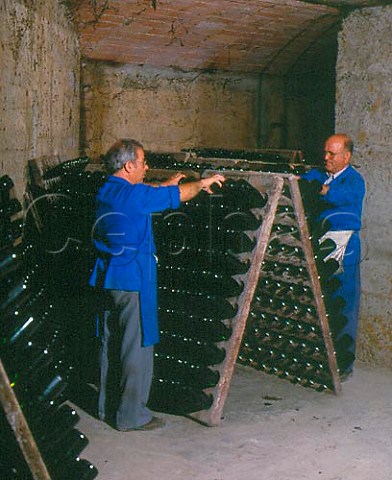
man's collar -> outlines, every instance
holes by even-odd
[[[330,177],[332,176],[333,179],[337,178],[340,175],[350,166],[348,165],[341,170],[335,173],[326,172],[329,178]]]

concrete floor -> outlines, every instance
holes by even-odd
[[[166,415],[167,424],[163,429],[150,432],[117,432],[76,406],[81,418],[78,427],[91,441],[81,455],[92,463],[99,469],[98,480],[193,480],[392,480],[392,371],[357,366],[353,377],[343,384],[343,393],[339,396],[316,392],[243,366],[237,366],[230,388],[221,425],[217,427],[205,427],[188,418]]]

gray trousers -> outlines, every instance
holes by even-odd
[[[141,343],[142,337],[139,298],[139,293],[115,290],[107,290],[110,304],[105,306],[100,330],[101,342],[101,359],[100,387],[98,409],[99,418],[108,422],[117,428],[132,428],[141,426],[149,422],[152,418],[152,413],[146,406],[148,399],[152,380],[153,368],[153,346],[142,347]]]

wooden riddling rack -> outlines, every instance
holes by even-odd
[[[309,387],[339,393],[341,389],[340,377],[317,267],[297,179],[294,175],[270,173],[248,170],[232,169],[233,161],[222,159],[198,159],[199,170],[185,172],[195,178],[218,172],[230,179],[245,180],[268,198],[265,207],[251,211],[262,220],[260,227],[250,235],[256,240],[253,250],[236,256],[243,261],[250,260],[250,266],[247,272],[234,277],[245,286],[240,295],[227,299],[231,304],[236,306],[237,312],[233,318],[224,318],[223,323],[233,330],[229,339],[217,343],[218,347],[225,350],[225,359],[218,364],[210,364],[209,369],[219,372],[219,379],[217,383],[204,389],[204,393],[212,399],[209,406],[187,413],[191,417],[208,426],[219,425],[234,369],[237,361],[282,377]],[[281,320],[292,327],[298,327],[302,332],[285,332],[281,327],[271,326],[270,320],[274,315],[273,306],[265,306],[263,300],[271,299],[271,292],[263,288],[267,280],[286,284],[291,283],[307,290],[308,311],[298,316],[288,311],[285,316],[280,315]],[[299,258],[285,258],[282,254],[278,260],[298,267],[299,276],[267,268],[271,261],[270,248],[278,237],[301,252]],[[258,361],[256,356],[260,354],[264,358],[279,352],[285,360],[283,365],[280,360],[275,367],[271,367],[271,362]],[[297,230],[297,235],[282,235],[276,232],[277,225],[288,225]],[[150,170],[149,176],[158,180],[161,175],[169,177],[169,170]],[[167,353],[173,357],[173,352],[157,345],[158,355],[156,362]],[[160,316],[160,327],[165,331],[165,322]],[[303,378],[297,373],[301,369],[306,372]],[[293,214],[282,213],[286,206]],[[203,161],[208,168],[203,171]],[[187,284],[186,272],[183,280]],[[258,162],[251,162],[256,168]],[[166,288],[161,283],[159,288]],[[188,321],[184,314],[184,322]],[[157,395],[161,394],[158,387]],[[272,368],[266,369],[266,364]],[[263,336],[258,336],[261,331]]]
[[[239,361],[265,371],[266,360],[258,362],[256,355],[279,351],[285,355],[296,346],[280,346],[284,340],[301,340],[300,351],[291,356],[294,368],[308,370],[303,378],[295,374],[286,361],[275,364],[270,373],[274,373],[307,386],[339,392],[341,386],[316,264],[297,180],[292,174],[273,172],[273,165],[248,159],[202,158],[183,152],[176,154],[163,154],[162,169],[159,161],[150,165],[147,181],[167,179],[172,173],[182,170],[191,180],[218,171],[229,179],[244,180],[269,200],[263,207],[252,209],[251,214],[259,220],[258,226],[244,232],[252,241],[252,247],[241,253],[234,255],[241,264],[248,264],[246,270],[233,272],[232,277],[242,288],[240,293],[225,291],[225,286],[221,285],[220,297],[214,299],[214,293],[201,288],[196,299],[187,268],[182,265],[182,257],[174,258],[180,261],[173,272],[182,273],[181,285],[184,295],[178,293],[178,285],[161,276],[165,267],[170,267],[170,261],[164,256],[165,246],[160,244],[162,229],[177,231],[186,215],[192,220],[192,214],[199,218],[203,207],[199,205],[202,194],[176,211],[164,213],[155,217],[155,230],[159,261],[158,265],[161,342],[157,345],[151,403],[156,410],[185,414],[206,425],[219,425],[235,365]],[[260,312],[262,307],[270,317],[274,310],[262,303],[272,297],[263,287],[267,280],[303,285],[311,290],[311,316],[308,312],[303,322],[296,318],[285,317],[290,325],[311,327],[311,340],[283,331],[270,324]],[[301,252],[303,259],[289,259],[287,264],[301,263],[301,274],[296,278],[287,279],[287,273],[265,267],[271,262],[270,249],[277,237],[276,227],[287,223],[298,231],[298,235],[278,236],[290,245],[295,244]],[[222,314],[218,322],[223,332],[222,338],[214,340],[212,345],[207,342],[208,330],[193,317],[194,303],[203,298],[208,302],[216,300],[231,307],[236,314]],[[314,346],[316,363],[323,365],[322,384],[311,363],[313,357],[304,360],[305,342],[307,347]],[[195,244],[203,250],[203,230],[209,223],[199,225],[195,220],[196,229],[190,231]],[[90,162],[86,166],[82,161],[81,179],[85,173],[99,176],[104,166]],[[64,182],[69,172],[73,175],[72,165],[59,166]],[[70,194],[76,205],[83,196],[76,191]],[[199,262],[200,251],[189,251],[195,263]],[[286,205],[293,210],[293,214],[283,214],[279,211]],[[73,230],[79,229],[80,217],[74,216]],[[287,171],[295,173],[297,165],[292,160]],[[214,267],[214,243],[212,246],[210,267]],[[196,391],[196,383],[203,386],[201,393]],[[216,361],[215,353],[225,353]],[[250,345],[249,338],[257,341]],[[284,263],[283,254],[278,260]],[[196,403],[191,399],[198,395]],[[264,337],[258,336],[262,330]]]

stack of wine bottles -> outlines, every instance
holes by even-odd
[[[24,218],[18,217],[23,207],[16,198],[11,198],[12,180],[6,175],[0,178],[1,212],[0,274],[0,309],[2,320],[0,327],[0,356],[13,389],[46,465],[53,479],[93,479],[98,473],[93,465],[78,456],[87,444],[87,439],[81,432],[74,428],[78,420],[76,412],[66,405],[68,387],[72,382],[74,371],[73,361],[67,346],[67,332],[62,326],[63,310],[50,293],[47,271],[39,251],[31,240],[30,229]],[[0,446],[2,453],[0,457],[2,476],[8,479],[32,479],[28,466],[24,461],[15,438],[1,407],[0,409],[0,426],[2,432]]]
[[[151,152],[147,152],[146,156],[149,167],[153,169],[166,169],[180,171],[185,171],[190,170],[201,173],[207,169],[214,168],[212,163],[207,163],[199,162],[197,158],[190,157],[184,153],[176,154]]]
[[[235,160],[236,159],[240,159],[254,161],[259,161],[274,164],[281,164],[288,163],[289,159],[286,151],[271,151],[249,150],[214,148],[195,148],[193,149],[186,149],[182,151],[189,152],[198,157],[203,158],[219,158]]]
[[[240,361],[253,367],[303,385],[320,389],[331,388],[329,368],[320,328],[317,321],[316,309],[293,206],[288,197],[282,197],[278,206],[254,298],[239,357]]]
[[[212,391],[219,381],[220,367],[226,356],[226,347],[231,337],[233,322],[237,313],[238,299],[244,288],[244,276],[249,269],[251,253],[255,245],[255,233],[263,221],[259,214],[267,199],[245,180],[227,180],[221,188],[211,195],[202,192],[194,199],[183,204],[179,210],[166,212],[156,217],[154,227],[158,254],[159,315],[162,339],[156,348],[153,386],[151,394],[151,407],[172,413],[189,413],[211,408],[213,400]]]
[[[170,169],[180,171],[190,170],[201,173],[206,170],[239,171],[256,171],[272,173],[285,173],[300,174],[305,171],[305,166],[301,160],[294,164],[287,154],[276,152],[266,152],[238,150],[199,148],[193,149],[186,149],[181,152],[176,154],[148,152],[147,158],[150,168],[161,169]]]
[[[95,221],[95,199],[98,190],[107,177],[102,171],[86,171],[86,157],[65,162],[45,171],[44,177],[50,180],[43,192],[38,191],[38,196],[34,200],[34,206],[37,210],[42,225],[40,229],[32,234],[35,247],[39,252],[41,263],[46,271],[49,295],[62,313],[62,331],[67,333],[67,348],[75,366],[75,376],[77,380],[70,385],[70,393],[72,401],[86,409],[93,410],[94,393],[89,385],[95,383],[98,375],[96,361],[98,344],[95,334],[95,315],[97,302],[96,293],[89,287],[88,282],[95,259],[95,254],[91,240]]]
[[[39,191],[33,206],[38,210],[38,214],[42,221],[41,235],[40,242],[45,244],[44,251],[51,254],[59,254],[67,251],[77,250],[79,256],[82,251],[87,254],[92,252],[91,243],[91,237],[95,216],[95,194],[107,176],[99,171],[91,172],[82,170],[86,160],[84,156],[79,163],[75,160],[63,163],[68,165],[66,169],[61,163],[46,172],[45,177],[51,179],[50,186],[43,191]],[[74,166],[72,170],[70,165]]]

